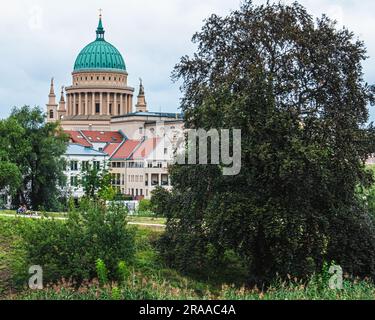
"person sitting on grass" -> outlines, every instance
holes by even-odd
[[[27,212],[27,206],[24,204],[23,204],[17,209],[17,213],[20,214],[26,214]]]

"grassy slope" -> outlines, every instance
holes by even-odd
[[[69,282],[63,282],[53,287],[49,287],[42,291],[24,291],[15,295],[9,295],[9,289],[12,282],[13,270],[19,270],[22,265],[22,257],[23,253],[19,237],[19,228],[30,223],[38,223],[38,220],[0,218],[0,296],[6,294],[7,298],[20,299],[249,299],[253,300],[268,299],[375,299],[375,286],[364,281],[355,283],[346,280],[344,284],[344,290],[338,291],[330,290],[321,277],[314,277],[307,286],[292,280],[288,283],[276,282],[272,288],[266,292],[255,289],[236,288],[232,286],[216,286],[212,284],[198,281],[181,275],[177,271],[167,268],[161,260],[154,244],[163,231],[130,226],[137,229],[136,246],[136,257],[134,265],[130,266],[130,276],[121,283],[117,283],[100,286],[95,280],[85,284],[77,291]]]

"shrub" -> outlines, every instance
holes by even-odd
[[[108,272],[105,264],[102,259],[97,259],[96,264],[96,270],[99,281],[101,285],[105,285],[108,281]]]
[[[134,255],[134,230],[126,229],[126,208],[117,204],[113,204],[107,207],[96,202],[83,201],[77,211],[71,211],[66,222],[51,220],[42,220],[22,230],[22,235],[27,254],[27,265],[39,265],[43,267],[45,282],[56,281],[62,278],[71,278],[79,282],[85,279],[91,279],[96,276],[95,264],[98,259],[107,267],[109,280],[116,276],[118,261],[123,260],[131,262]]]
[[[151,201],[147,199],[143,199],[141,200],[140,200],[139,204],[138,211],[143,212],[152,211],[152,208]]]
[[[150,202],[152,210],[156,215],[160,216],[164,216],[167,211],[168,203],[169,203],[170,193],[169,191],[159,186],[152,191],[151,196],[151,202]]]

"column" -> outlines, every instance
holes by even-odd
[[[91,95],[91,103],[92,111],[92,115],[95,115],[96,112],[95,107],[96,103],[95,98],[96,100],[96,96],[95,92],[92,92]]]
[[[79,93],[78,102],[78,114],[81,115],[82,113],[82,95],[83,94]]]
[[[129,95],[129,113],[133,112],[133,96],[131,95]]]
[[[86,91],[85,96],[85,103],[84,114],[87,115],[89,114],[89,110],[88,99],[88,94]]]
[[[159,178],[159,184],[157,185],[161,186],[162,185],[161,174],[160,173],[158,174]]]
[[[103,113],[103,94],[104,93],[100,92],[100,115],[104,114]]]
[[[114,99],[112,111],[113,115],[117,115],[117,93],[114,93]]]
[[[119,115],[122,115],[123,101],[123,94],[120,94],[120,110],[118,111],[120,111]]]
[[[106,114],[109,115],[109,111],[110,99],[110,94],[111,93],[107,92],[107,107]]]
[[[73,110],[72,115],[76,115],[76,95],[77,94],[73,93]]]

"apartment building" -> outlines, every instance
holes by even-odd
[[[83,175],[84,170],[90,168],[95,168],[99,170],[103,170],[107,168],[107,164],[108,156],[106,153],[94,149],[90,146],[84,146],[80,144],[74,143],[70,143],[64,156],[66,163],[66,165],[64,173],[67,178],[67,184],[63,191],[67,196],[72,197],[76,199],[80,198],[84,195],[84,191],[81,182]]]

